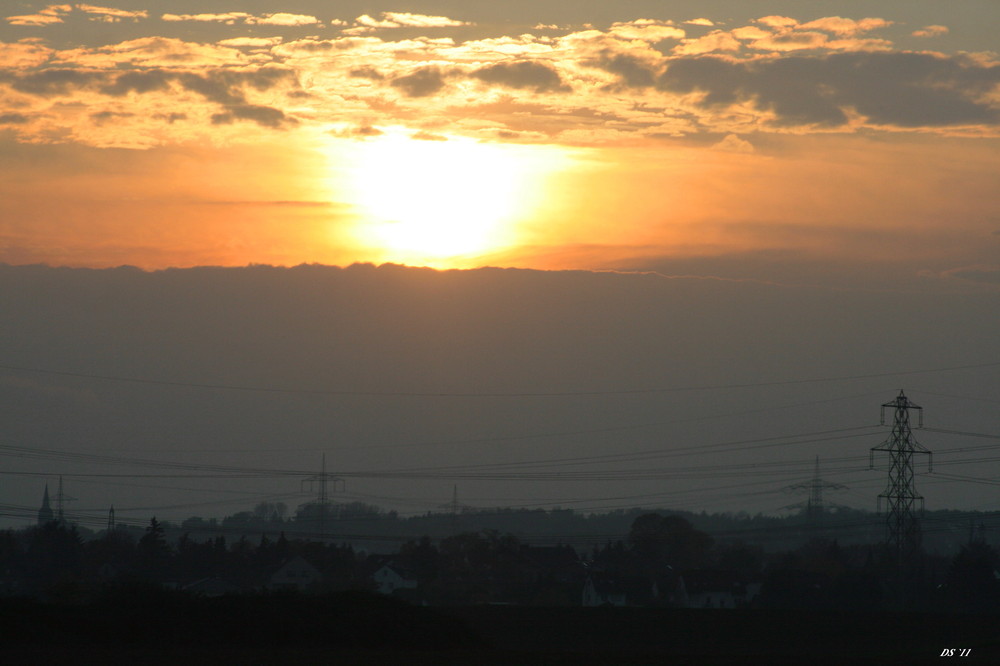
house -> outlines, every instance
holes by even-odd
[[[582,595],[582,606],[587,607],[610,606],[625,606],[627,599],[626,592],[613,580],[606,576],[598,574],[591,574],[585,579]]]
[[[392,595],[396,590],[407,589],[415,589],[418,584],[415,574],[411,571],[402,567],[392,564],[387,563],[378,568],[373,574],[372,577],[378,592],[385,595]]]
[[[317,584],[322,578],[321,572],[300,556],[296,556],[285,563],[270,577],[268,588],[274,590],[303,591]]]

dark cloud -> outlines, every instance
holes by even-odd
[[[212,116],[212,122],[216,124],[230,123],[236,120],[251,120],[265,127],[278,127],[292,121],[279,109],[247,103],[246,93],[248,89],[264,91],[282,84],[296,82],[295,75],[291,70],[271,67],[248,71],[212,70],[203,73],[183,72],[155,69],[120,73],[88,72],[67,69],[47,70],[19,76],[8,75],[0,79],[9,81],[13,88],[21,92],[42,96],[65,94],[74,89],[97,87],[102,94],[118,97],[131,93],[140,94],[168,90],[176,82],[184,89],[199,94],[207,100],[223,106],[225,110]],[[97,121],[108,120],[110,112],[102,112],[90,116]],[[164,117],[170,122],[184,118],[185,114],[174,113]]]
[[[136,114],[131,113],[117,112],[105,110],[107,111],[96,112],[90,115],[90,117],[96,124],[102,124],[110,120],[113,120],[119,118],[125,118],[132,117]]]
[[[365,124],[341,130],[333,130],[328,133],[334,136],[346,138],[365,138],[379,136],[385,134],[382,130],[367,124]]]
[[[984,100],[985,95],[1000,82],[1000,66],[983,65],[963,56],[950,57],[921,53],[856,52],[817,57],[794,57],[744,62],[709,56],[673,60],[656,83],[661,89],[678,93],[703,92],[702,107],[722,106],[741,101],[751,101],[760,109],[775,112],[777,125],[801,125],[842,126],[847,122],[849,110],[855,110],[873,123],[906,127],[943,126],[979,123],[998,123],[1000,113]]]
[[[225,105],[245,103],[245,88],[252,88],[263,91],[270,89],[282,83],[294,81],[294,73],[289,70],[273,68],[263,68],[255,71],[243,71],[215,70],[203,74],[185,73],[178,75],[178,79],[184,88],[202,95],[207,99]]]
[[[30,121],[29,116],[17,113],[9,113],[7,114],[0,114],[0,124],[24,124]]]
[[[164,120],[169,123],[172,124],[180,120],[185,120],[188,116],[184,113],[173,112],[168,114],[155,114],[154,117],[155,118]]]
[[[398,88],[409,97],[424,97],[432,95],[442,89],[445,84],[445,75],[438,67],[425,67],[405,76],[399,77],[392,81],[391,85]]]
[[[0,81],[9,82],[16,91],[39,96],[50,96],[68,93],[73,90],[97,86],[102,94],[119,97],[131,93],[147,93],[168,89],[170,82],[179,82],[184,88],[221,104],[239,103],[244,100],[244,89],[268,90],[281,83],[294,80],[294,73],[289,70],[274,68],[262,68],[254,71],[210,70],[200,74],[157,69],[119,73],[111,72],[84,71],[73,69],[50,69],[24,74],[0,74]]]
[[[589,63],[590,65],[618,75],[624,84],[631,87],[651,87],[655,82],[655,73],[646,62],[636,57],[627,54],[604,52],[600,58]]]
[[[485,67],[473,72],[471,76],[485,82],[517,89],[533,89],[537,92],[567,92],[571,90],[569,86],[565,85],[557,72],[549,66],[541,63],[523,61],[514,63],[502,63]]]
[[[366,78],[374,80],[382,80],[386,77],[375,68],[370,66],[365,66],[360,68],[352,69],[349,73],[349,75],[354,78]]]
[[[263,127],[278,128],[295,121],[289,118],[280,110],[272,107],[245,104],[227,107],[226,111],[212,116],[212,124],[229,124],[237,120],[247,120],[255,122]]]
[[[11,82],[13,88],[20,92],[40,96],[50,96],[62,94],[74,89],[85,88],[95,84],[105,78],[105,74],[98,72],[90,72],[72,69],[51,69],[7,77]]]
[[[172,79],[176,78],[176,74],[165,70],[151,70],[147,71],[134,71],[121,74],[110,83],[101,87],[102,94],[114,96],[122,96],[131,92],[140,93],[147,93],[166,89]]]

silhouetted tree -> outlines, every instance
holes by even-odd
[[[166,540],[164,526],[153,516],[142,537],[138,541],[136,551],[140,573],[143,577],[152,581],[163,582],[169,573],[171,550]]]
[[[628,542],[639,561],[641,567],[648,573],[654,574],[671,565],[676,571],[701,567],[707,564],[709,552],[713,542],[710,536],[696,529],[686,520],[678,516],[663,516],[655,513],[640,516],[633,521],[628,537]]]
[[[953,560],[947,574],[946,583],[952,599],[952,603],[963,610],[978,612],[997,608],[1000,601],[1000,555],[994,548],[982,541],[973,541],[962,548]]]
[[[37,593],[42,593],[56,585],[65,585],[79,580],[82,574],[83,544],[74,526],[58,521],[50,521],[46,524],[28,530],[28,544],[26,550],[25,569],[30,587]]]

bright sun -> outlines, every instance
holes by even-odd
[[[544,178],[568,158],[558,148],[481,142],[465,137],[411,138],[405,130],[391,128],[379,136],[352,142],[351,151],[346,157],[348,190],[345,194],[360,217],[354,233],[356,241],[376,255],[375,260],[446,267],[462,265],[462,259],[505,249],[517,241],[517,223],[530,215],[540,202]]]

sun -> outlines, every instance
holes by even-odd
[[[560,154],[553,147],[482,142],[468,137],[415,135],[403,129],[389,128],[378,136],[351,142],[351,151],[343,153],[346,164],[343,172],[347,186],[341,193],[358,215],[352,233],[356,243],[367,249],[370,260],[458,268],[472,258],[503,250],[518,242],[518,222],[530,217],[542,199],[546,175],[559,168]]]

